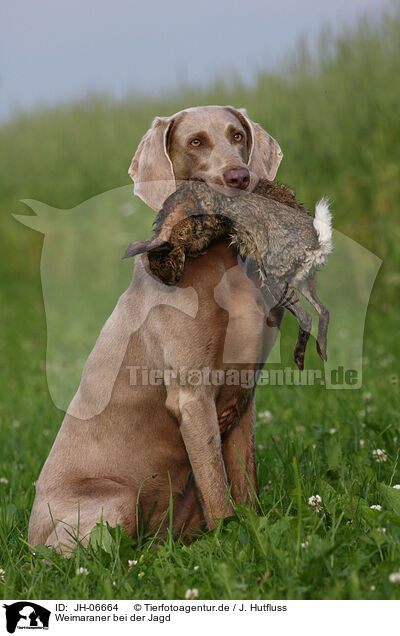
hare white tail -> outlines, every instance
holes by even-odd
[[[320,247],[315,255],[318,263],[322,264],[326,261],[327,257],[333,250],[332,239],[332,216],[329,207],[328,201],[326,198],[322,198],[316,205],[315,211],[315,215],[313,224],[318,236]]]

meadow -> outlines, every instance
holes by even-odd
[[[251,89],[238,80],[228,83],[219,81],[202,91],[187,88],[156,101],[133,95],[119,103],[97,96],[80,102],[22,115],[0,127],[1,330],[0,437],[0,594],[2,598],[180,599],[190,590],[203,599],[400,599],[400,556],[400,487],[400,407],[399,394],[400,202],[400,10],[393,9],[375,22],[364,21],[337,36],[322,32],[317,53],[311,55],[303,43],[273,72],[260,73]],[[278,140],[285,154],[278,176],[310,209],[323,192],[332,199],[335,228],[383,259],[369,301],[363,340],[363,381],[362,388],[329,390],[322,386],[260,386],[257,391],[257,453],[261,514],[238,508],[238,515],[189,544],[170,538],[160,544],[145,535],[134,541],[118,528],[98,531],[87,550],[79,546],[69,560],[44,547],[29,552],[27,529],[36,480],[64,415],[50,397],[46,367],[46,324],[40,270],[43,235],[15,222],[10,213],[30,214],[20,199],[36,199],[58,209],[71,209],[94,196],[130,184],[127,169],[136,146],[156,115],[168,115],[187,106],[212,103],[245,106],[251,119],[260,123]],[[292,367],[291,354],[297,326],[292,316],[286,316],[281,335],[281,365]],[[148,232],[152,216],[140,208],[139,213],[128,217],[138,235]],[[130,275],[127,268],[113,280],[120,294]],[[321,368],[311,347],[307,360],[311,368]],[[101,311],[107,314],[115,300],[110,296]],[[321,505],[310,506],[309,499],[319,494]],[[347,275],[357,280],[357,261]],[[62,241],[71,245],[76,237],[70,233]]]

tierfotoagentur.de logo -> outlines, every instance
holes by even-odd
[[[16,629],[48,629],[49,625],[49,620],[51,612],[47,609],[35,603],[28,601],[19,601],[8,605],[4,603],[3,608],[5,608],[6,620],[6,626],[7,632],[12,634],[15,633]]]

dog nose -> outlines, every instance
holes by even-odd
[[[226,185],[233,188],[244,189],[249,185],[250,179],[250,174],[247,168],[235,168],[233,169],[229,169],[224,172],[223,175]]]

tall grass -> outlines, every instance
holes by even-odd
[[[21,116],[0,128],[0,175],[2,306],[1,340],[0,477],[9,481],[0,483],[0,567],[6,571],[0,590],[5,597],[127,597],[160,598],[183,597],[186,588],[198,587],[201,598],[400,598],[400,588],[389,582],[388,575],[400,569],[400,508],[394,484],[400,483],[399,467],[400,411],[397,379],[399,354],[398,311],[400,280],[400,131],[399,106],[400,13],[396,8],[376,21],[365,21],[338,36],[322,33],[317,56],[311,56],[304,45],[274,73],[260,73],[254,88],[218,83],[203,92],[188,90],[161,101],[91,99],[68,106]],[[257,432],[258,469],[264,515],[258,517],[248,514],[224,525],[219,533],[206,535],[189,546],[169,542],[156,550],[146,541],[134,544],[114,534],[105,546],[79,551],[69,562],[49,553],[31,556],[25,543],[28,517],[34,494],[33,483],[49,450],[62,417],[49,398],[44,365],[46,327],[41,294],[39,266],[42,236],[14,222],[9,213],[28,211],[18,200],[31,197],[59,208],[69,208],[108,189],[128,184],[127,168],[135,148],[155,115],[167,115],[187,106],[210,103],[246,106],[250,117],[264,126],[280,143],[285,154],[278,178],[295,189],[298,198],[310,206],[324,193],[334,201],[335,226],[385,259],[371,299],[365,335],[364,395],[359,391],[328,391],[315,387],[278,387],[258,389],[258,410],[269,409],[273,417],[259,417]],[[315,492],[321,495],[324,509],[318,514],[306,502]],[[296,327],[289,318],[282,337],[291,347]],[[387,452],[387,462],[377,463],[371,451],[382,447]],[[76,567],[87,566],[90,576],[77,576]],[[128,558],[139,560],[139,566],[128,571]],[[293,457],[297,457],[298,475],[293,468]],[[369,508],[379,502],[381,513]]]

